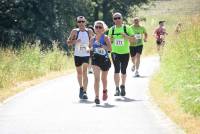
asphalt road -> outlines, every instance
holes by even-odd
[[[101,104],[97,106],[94,102],[93,75],[89,73],[88,97],[89,97],[88,101],[80,101],[78,97],[79,89],[75,73],[44,82],[38,85],[29,88],[4,102],[0,107],[0,134],[180,134],[185,133],[180,129],[150,100],[148,88],[149,80],[155,70],[159,68],[159,61],[158,57],[149,57],[141,60],[140,76],[142,77],[138,78],[133,77],[133,73],[131,71],[131,65],[130,63],[127,72],[128,76],[127,77],[126,90],[127,94],[126,97],[115,97],[114,94],[115,88],[113,78],[113,69],[109,70],[108,87],[108,91],[109,99],[104,103],[101,99]],[[102,88],[101,90],[101,96],[102,94]]]

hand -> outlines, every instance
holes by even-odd
[[[88,47],[86,47],[87,54],[88,53],[90,52],[90,48]]]
[[[129,36],[126,34],[125,33],[121,33],[122,36],[126,39],[128,39]]]
[[[81,41],[81,39],[77,39],[79,40],[75,40],[75,44],[78,43],[82,42]]]
[[[107,46],[103,45],[100,47],[104,49],[107,50]]]

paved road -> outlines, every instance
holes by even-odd
[[[78,94],[79,90],[77,85],[76,74],[73,74],[45,82],[30,88],[6,101],[0,108],[0,134],[178,134],[184,133],[160,111],[150,100],[148,93],[148,83],[150,77],[159,66],[159,61],[157,57],[150,57],[148,58],[142,59],[141,67],[140,71],[142,76],[141,78],[134,78],[130,70],[131,66],[128,67],[127,90],[127,97],[114,97],[113,95],[115,90],[113,78],[113,70],[110,70],[109,75],[108,89],[109,99],[105,102],[101,101],[101,105],[97,106],[93,103],[94,97],[93,84],[93,75],[89,75],[89,87],[88,91],[89,101],[80,101],[78,98]]]

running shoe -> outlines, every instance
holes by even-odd
[[[98,104],[100,104],[100,101],[98,97],[95,98],[95,103]]]
[[[135,73],[135,77],[140,77],[139,72],[137,70]]]
[[[121,96],[125,96],[126,94],[125,90],[125,86],[123,85],[120,86],[121,92]]]
[[[80,87],[79,98],[82,99],[83,99],[84,91],[83,87]]]
[[[86,92],[84,92],[82,98],[83,99],[88,99]]]
[[[103,90],[103,98],[102,96],[103,101],[106,101],[108,97],[107,92],[107,90]]]
[[[116,94],[115,92],[114,96],[120,96],[120,92],[119,87],[116,87]]]
[[[92,68],[89,68],[88,70],[88,74],[93,74],[93,72]]]

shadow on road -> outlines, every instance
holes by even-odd
[[[148,78],[150,76],[133,76],[133,78]]]
[[[144,101],[143,100],[139,100],[133,99],[127,97],[123,97],[121,98],[114,99],[117,101],[125,102],[129,102],[140,101]]]
[[[91,104],[95,102],[94,101],[84,100],[79,100],[79,103]]]
[[[112,105],[108,103],[104,103],[104,105],[95,105],[94,107],[109,108],[112,108],[116,106],[114,105]]]

